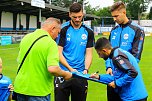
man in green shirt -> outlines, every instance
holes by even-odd
[[[48,35],[47,36],[40,39],[34,44],[27,56],[21,68],[16,77],[14,84],[14,89],[16,93],[17,91],[17,100],[20,101],[50,101],[50,97],[51,89],[54,87],[50,84],[53,82],[53,76],[63,76],[66,80],[71,78],[72,76],[70,72],[68,72],[64,71],[59,68],[59,55],[57,45],[55,41],[54,40],[57,36],[61,29],[61,24],[59,20],[54,18],[48,18],[42,25],[41,29],[38,29],[32,33],[26,35],[22,40],[20,44],[20,49],[18,57],[18,60],[19,66],[27,51],[33,42],[41,36],[46,35]]]

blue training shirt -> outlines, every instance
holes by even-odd
[[[83,24],[81,26],[79,29],[74,29],[70,22],[70,21],[66,22],[62,25],[61,33],[60,31],[60,37],[58,45],[63,47],[63,55],[70,66],[77,70],[77,71],[82,72],[84,70],[85,66],[85,58],[86,48],[88,48],[93,47],[94,43],[94,34],[92,30],[90,28]],[[60,65],[60,66],[62,69],[67,71],[68,69],[61,64]]]
[[[128,52],[119,48],[113,48],[113,49],[110,54],[109,58],[111,62],[110,62],[112,67],[113,75],[111,78],[108,76],[107,75],[109,74],[101,75],[100,76],[100,81],[103,82],[112,82],[114,80],[116,87],[114,90],[119,94],[122,100],[123,101],[135,101],[143,99],[148,97],[148,94],[143,81],[141,72],[137,62],[134,56],[132,55]]]
[[[145,35],[143,29],[138,25],[134,23],[130,20],[128,23],[124,24],[118,25],[112,29],[109,37],[110,42],[113,48],[114,47],[118,47],[127,51],[130,53],[136,58],[137,62],[139,62],[141,57],[141,55],[143,48],[144,41]],[[106,62],[106,68],[111,67],[110,64],[109,58]]]
[[[8,101],[8,96],[9,98],[10,92],[8,86],[13,83],[11,81],[8,77],[7,77],[1,74],[0,83],[0,101]]]

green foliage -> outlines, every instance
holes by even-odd
[[[83,1],[84,2],[87,0],[52,0],[52,4],[56,6],[64,7],[65,8],[69,8],[72,3],[77,1],[81,4],[83,5]],[[88,4],[88,2],[86,2],[84,5],[84,6]]]
[[[151,21],[152,19],[152,8],[151,6],[150,11],[148,17]]]
[[[120,0],[123,1],[127,6],[127,13],[128,17],[131,17],[136,20],[139,19],[143,11],[144,12],[147,10],[149,2],[151,1],[149,0]],[[121,1],[119,0],[113,0],[116,1]]]
[[[95,14],[96,10],[95,8],[92,8],[90,4],[87,6],[85,6],[86,14]]]
[[[103,17],[111,17],[111,12],[109,11],[109,7],[99,8],[98,6],[94,8],[91,7],[91,5],[87,5],[89,6],[85,6],[86,13],[88,14],[92,14],[98,16],[102,18]],[[101,24],[102,20],[103,19],[98,19],[92,22],[93,27],[94,26]],[[104,19],[104,23],[107,24],[112,24],[113,23],[113,19],[111,18],[109,19]]]
[[[101,20],[96,19],[92,21],[91,22],[91,26],[98,26],[99,24],[97,23]]]
[[[51,4],[57,6],[64,7],[64,5],[63,0],[62,1],[60,0],[52,0]],[[68,2],[67,1],[67,3],[68,3]]]
[[[102,17],[100,18],[104,17],[111,17],[111,13],[109,9],[111,8],[109,7],[105,7],[101,9],[96,10],[98,11],[94,13],[96,14],[95,15]],[[104,18],[104,23],[108,25],[113,23],[113,21],[114,23],[113,18],[105,18],[107,19]],[[103,19],[100,19],[100,23],[101,23]]]
[[[105,7],[102,9],[98,9],[97,12],[94,13],[98,16],[111,16],[111,14],[109,10],[109,7]]]

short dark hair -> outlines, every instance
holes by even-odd
[[[125,4],[121,1],[117,1],[119,2],[115,2],[112,6],[111,5],[110,12],[116,11],[114,10],[119,10],[123,8],[126,9],[126,8]]]
[[[112,47],[108,39],[104,37],[101,37],[103,38],[99,38],[96,42],[95,45],[95,49],[98,50],[102,50],[104,48],[109,49],[113,48]]]
[[[70,9],[70,12],[78,13],[79,12],[82,10],[83,12],[83,8],[81,4],[76,2],[71,5],[69,11]]]

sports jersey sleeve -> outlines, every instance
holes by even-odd
[[[110,59],[109,58],[105,61],[106,71],[107,69],[112,67],[110,63]],[[111,40],[111,35],[110,33],[109,40],[110,42]],[[112,30],[111,29],[111,31],[112,31]]]
[[[137,29],[135,37],[133,41],[133,44],[132,51],[131,51],[133,56],[136,58],[137,62],[139,62],[139,60],[140,60],[143,48],[144,41],[145,35],[143,30],[139,29]]]
[[[61,29],[60,36],[59,40],[58,45],[63,47],[65,43],[66,35],[67,27],[65,27]]]
[[[106,69],[107,71],[107,69],[112,67],[110,63],[110,59],[109,58],[105,61]]]
[[[0,101],[7,101],[10,94],[10,92],[8,86],[13,83],[11,81],[9,77],[8,79],[8,77],[3,75],[1,79],[0,80],[1,84],[0,82]]]
[[[47,67],[52,66],[59,66],[59,54],[57,44],[54,42],[52,42],[50,48],[48,50],[47,63]]]
[[[88,39],[86,48],[89,48],[94,46],[94,34],[92,30],[88,29],[87,28],[88,34]]]
[[[139,74],[138,73],[133,66],[129,61],[127,57],[125,56],[120,55],[116,57],[115,56],[114,63],[118,68],[119,69],[124,73],[126,74],[124,75],[119,78],[115,80],[115,84],[119,87],[121,87],[125,85],[130,82],[131,82],[135,79],[133,78],[137,78],[135,77]]]
[[[112,76],[108,74],[100,74],[99,76],[99,80],[104,84],[108,84],[112,82],[113,80],[114,82],[114,76]]]

